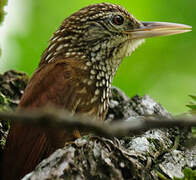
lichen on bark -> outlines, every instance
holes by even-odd
[[[13,70],[11,70],[4,73],[5,74],[0,74],[0,111],[5,111],[7,112],[15,110],[15,109],[17,106],[23,93],[28,81],[28,76],[24,73]],[[9,121],[1,121],[0,124],[0,153],[1,153],[5,144],[6,139],[10,123]]]

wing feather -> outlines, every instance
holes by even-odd
[[[65,140],[61,140],[67,136],[71,135],[65,132],[57,132],[50,129],[46,134],[43,130],[39,128],[28,127],[21,125],[17,124],[12,124],[10,130],[7,141],[3,161],[3,167],[4,179],[9,180],[18,179],[22,177],[27,173],[34,169],[40,160],[51,153],[56,147],[53,146],[60,146]],[[61,108],[64,108],[73,112],[77,108],[78,102],[79,97],[75,95],[75,90],[73,85],[74,81],[73,77],[75,72],[74,71],[74,65],[75,61],[70,60],[68,61],[58,61],[52,64],[47,64],[41,65],[38,69],[34,74],[31,79],[20,102],[19,109],[31,109],[41,107],[47,104],[52,104]],[[52,138],[48,138],[48,132],[50,132]],[[61,139],[58,143],[53,139]],[[51,142],[52,139],[55,143]],[[67,137],[69,139],[72,137]]]

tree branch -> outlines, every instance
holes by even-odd
[[[14,123],[21,123],[25,125],[30,126],[45,128],[54,128],[71,130],[76,128],[83,129],[87,129],[98,135],[106,137],[120,137],[125,136],[131,133],[135,135],[139,135],[142,131],[157,128],[168,128],[177,127],[182,128],[187,127],[196,126],[196,116],[188,117],[188,116],[173,118],[172,119],[164,117],[154,116],[149,116],[145,117],[143,116],[133,117],[135,118],[109,123],[102,123],[97,121],[93,121],[92,118],[85,116],[72,116],[70,113],[60,110],[48,108],[40,109],[36,111],[31,111],[13,112],[0,112],[0,117],[1,121],[10,119]]]

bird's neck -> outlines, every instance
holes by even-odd
[[[75,70],[73,72],[73,77],[77,78],[78,84],[80,84],[80,92],[85,92],[81,96],[86,98],[80,101],[81,106],[86,107],[86,111],[88,110],[89,115],[94,115],[98,117],[104,117],[105,112],[107,112],[108,105],[109,101],[110,88],[117,69],[124,57],[130,55],[144,40],[127,40],[127,36],[119,40],[114,39],[110,41],[106,40],[101,42],[96,41],[92,44],[88,43],[86,44],[82,41],[79,43],[77,43],[73,40],[78,39],[70,36],[63,36],[57,31],[51,40],[49,46],[44,53],[41,61],[40,65],[45,64],[55,63],[59,59],[63,60],[70,62]],[[81,72],[85,72],[85,77],[80,78],[81,76]],[[90,107],[97,108],[91,111],[89,109]],[[80,62],[82,65],[81,67]]]

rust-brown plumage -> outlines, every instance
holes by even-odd
[[[48,48],[44,52],[39,66],[30,80],[19,105],[19,110],[26,109],[35,109],[50,104],[67,110],[74,114],[86,114],[94,117],[98,120],[104,120],[108,107],[109,96],[111,84],[118,67],[124,57],[131,54],[143,41],[143,38],[161,35],[171,34],[175,34],[175,30],[181,28],[184,33],[188,26],[164,23],[150,23],[146,22],[142,23],[137,20],[123,8],[117,5],[103,3],[101,4],[92,5],[82,9],[64,20],[61,26],[54,34],[50,41]],[[29,172],[34,169],[41,159],[47,156],[57,148],[63,146],[65,142],[72,140],[80,136],[77,130],[71,133],[69,132],[49,130],[47,133],[40,129],[28,127],[19,124],[17,125],[11,125],[3,159],[2,168],[3,179],[10,180],[19,179]],[[164,30],[167,26],[167,31],[158,32],[160,29]],[[168,26],[172,31],[168,31]]]

